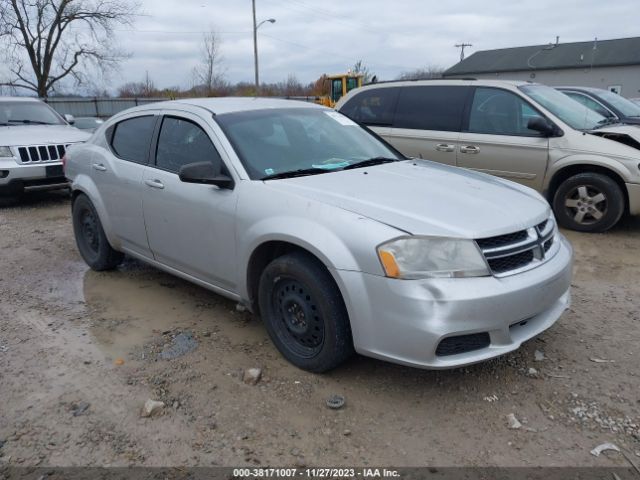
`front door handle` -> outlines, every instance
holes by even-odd
[[[153,188],[162,189],[164,188],[164,184],[159,180],[155,179],[151,180],[152,179],[146,179],[145,182],[146,185]]]
[[[103,164],[99,163],[95,163],[92,165],[93,169],[100,171],[106,171],[107,169]]]
[[[436,149],[437,151],[446,152],[453,152],[455,149],[455,145],[441,143],[436,145]]]
[[[464,146],[460,146],[460,151],[463,153],[476,154],[480,152],[480,148],[477,146],[468,145]]]

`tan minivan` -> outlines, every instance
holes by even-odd
[[[542,193],[552,205],[560,225],[579,231],[602,232],[614,226],[625,213],[640,215],[640,128],[615,124],[558,91],[546,86],[522,81],[464,80],[441,80],[403,81],[373,84],[352,91],[336,105],[336,109],[359,123],[366,125],[407,156],[418,157],[496,175],[528,186]]]

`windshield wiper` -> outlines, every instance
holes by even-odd
[[[606,126],[620,123],[619,119],[613,118],[604,118],[603,120],[599,121],[593,129],[595,129]]]
[[[9,119],[8,122],[11,123],[33,124],[44,125],[53,125],[52,123],[40,121],[30,120],[26,119],[22,120]]]
[[[354,163],[347,166],[342,169],[346,170],[371,166],[387,163],[396,162],[400,160],[396,158],[382,157],[374,157],[369,159]]]
[[[265,176],[259,180],[266,180],[281,179],[312,175],[328,173],[335,170],[326,169],[322,168],[309,168],[305,169],[301,169],[283,172],[278,173]]]

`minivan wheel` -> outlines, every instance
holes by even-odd
[[[299,368],[318,373],[327,371],[338,366],[351,356],[354,352],[348,316],[342,297],[333,279],[324,266],[311,256],[302,252],[295,252],[276,258],[266,267],[260,278],[258,298],[261,315],[271,339],[284,357]]]
[[[575,175],[565,180],[559,187],[554,195],[553,204],[554,212],[560,225],[573,230],[587,232],[603,232],[613,227],[619,220],[624,212],[624,194],[616,182],[608,176],[601,174],[588,172]]]
[[[107,239],[95,208],[92,203],[86,195],[80,194],[75,199],[72,206],[72,215],[75,239],[81,255],[87,264],[94,270],[98,271],[114,269],[122,262],[124,255],[112,248]]]

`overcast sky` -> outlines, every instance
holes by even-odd
[[[283,81],[291,72],[303,83],[315,80],[323,73],[344,72],[360,59],[381,79],[393,79],[402,72],[429,65],[448,67],[458,62],[459,52],[454,43],[473,43],[467,54],[478,50],[548,43],[555,40],[557,34],[563,42],[640,36],[640,28],[631,19],[638,15],[638,0],[534,0],[509,2],[505,0],[367,0],[256,0],[258,21],[275,17],[276,24],[265,23],[259,30],[260,75],[263,82]],[[253,56],[251,0],[143,0],[142,14],[136,21],[132,31],[117,31],[118,42],[133,55],[110,81],[111,85],[142,79],[147,71],[158,87],[189,86],[191,70],[198,61],[202,33],[212,27],[221,37],[222,66],[229,81],[253,81]]]

